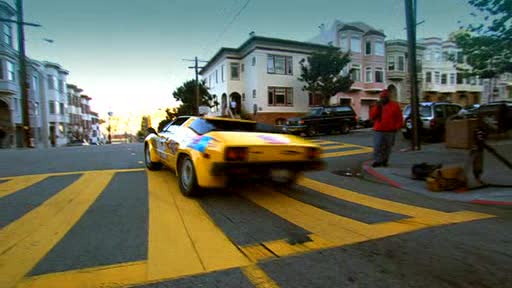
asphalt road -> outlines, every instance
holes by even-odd
[[[269,182],[251,182],[220,191],[210,191],[194,199],[184,197],[179,193],[174,173],[169,170],[149,172],[142,165],[143,153],[141,144],[127,144],[62,148],[43,150],[0,150],[0,287],[443,287],[509,287],[512,282],[512,213],[509,209],[474,205],[428,198],[355,177],[338,176],[350,170],[355,176],[362,162],[371,158],[371,131],[355,131],[351,134],[318,137],[328,164],[327,171],[309,173],[292,188],[278,187]],[[399,138],[395,150],[409,146]]]

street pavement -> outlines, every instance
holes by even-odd
[[[507,287],[512,281],[510,269],[512,262],[512,212],[505,208],[474,205],[431,198],[348,175],[357,176],[362,162],[371,158],[371,131],[355,131],[348,135],[321,136],[314,140],[325,148],[323,156],[328,163],[326,171],[307,173],[295,186],[287,188],[265,181],[245,183],[224,190],[207,191],[196,199],[181,196],[174,171],[167,170],[155,172],[144,170],[142,144],[134,144],[76,147],[40,150],[0,150],[0,287],[372,287]]]

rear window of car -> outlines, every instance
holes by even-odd
[[[242,122],[238,121],[222,120],[204,119],[200,118],[195,120],[190,124],[189,128],[195,132],[200,135],[208,133],[214,131],[232,131],[251,132],[255,132],[257,131],[256,127],[256,123],[250,122]]]
[[[431,117],[432,115],[432,110],[430,105],[421,105],[419,108],[420,117]]]

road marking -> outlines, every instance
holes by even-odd
[[[323,151],[328,150],[332,150],[348,148],[353,147],[361,147],[357,145],[347,144],[348,145],[343,144],[341,145],[337,145],[321,146],[321,148]]]
[[[112,265],[88,268],[62,272],[47,274],[25,278],[15,287],[20,288],[52,288],[56,287],[63,288],[104,287],[110,287],[123,286],[141,282],[146,278],[147,263],[144,261],[138,261]]]
[[[31,175],[20,178],[13,178],[4,183],[0,183],[0,198],[4,197],[33,185],[47,178],[47,176],[43,175]]]
[[[242,267],[242,269],[241,269],[243,273],[256,288],[278,288],[279,286],[260,268],[257,264],[253,264],[253,265]]]
[[[24,216],[0,230],[0,287],[11,288],[26,274],[56,245],[81,217],[109,183],[115,173],[111,172],[91,172],[85,174],[72,184]]]
[[[24,175],[16,176],[0,177],[0,180],[5,180],[18,179],[27,177],[32,176],[42,176],[46,177],[57,176],[62,176],[79,174],[94,173],[115,173],[134,172],[143,171],[146,169],[144,168],[131,168],[129,169],[118,169],[96,170],[75,171],[65,172],[59,172],[43,174],[38,174]]]
[[[427,217],[430,219],[428,223],[430,224],[434,221],[438,221],[441,224],[460,222],[464,221],[465,219],[472,220],[496,217],[493,215],[467,211],[448,213],[430,209],[392,201],[355,192],[320,182],[305,177],[298,180],[298,184],[305,187],[330,196],[343,200],[359,204],[373,208],[390,212],[414,217],[423,218]]]
[[[248,265],[250,262],[214,223],[196,200],[183,196],[180,192],[174,176],[167,171],[148,172],[150,200],[150,209],[148,253],[148,280],[163,278],[168,278],[194,274],[205,271],[212,271]]]
[[[205,270],[199,258],[185,227],[173,196],[171,190],[178,188],[168,173],[162,172],[148,172],[149,214],[148,260],[148,280],[172,277],[175,275],[181,275],[198,273]]]
[[[368,153],[373,152],[373,148],[366,147],[362,147],[362,145],[360,149],[351,150],[347,151],[336,152],[326,153],[321,154],[321,158],[329,158],[345,156],[360,154]],[[351,146],[354,147],[356,146]]]

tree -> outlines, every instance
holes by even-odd
[[[323,52],[316,52],[307,58],[307,62],[304,60],[300,61],[301,69],[301,75],[298,79],[305,83],[303,90],[308,91],[313,95],[321,95],[323,104],[328,106],[331,95],[332,96],[339,92],[344,92],[348,91],[353,83],[348,74],[343,76],[341,72],[350,61],[350,57],[349,53],[342,53],[337,49],[333,48]]]
[[[178,116],[185,115],[194,115],[196,112],[196,84],[195,80],[190,80],[185,82],[172,93],[174,99],[181,102],[181,104],[175,112],[178,113]],[[204,80],[199,83],[200,106],[203,105],[210,107],[214,106],[213,98],[210,94],[206,85],[206,81]]]
[[[472,67],[472,71],[465,71],[473,75],[477,75],[485,79],[491,79],[497,77],[500,73],[512,72],[512,0],[469,0],[468,3],[476,9],[479,13],[471,13],[476,17],[483,17],[483,22],[476,25],[470,24],[465,27],[460,27],[464,29],[454,35],[454,39],[459,47],[467,57],[467,63]]]

